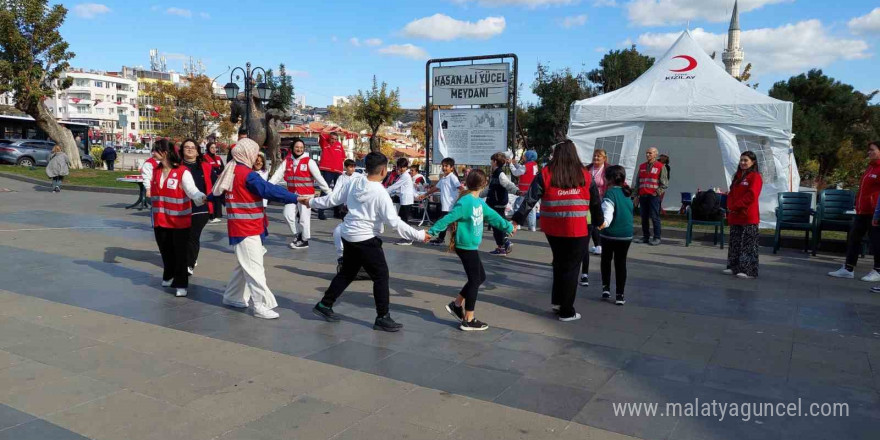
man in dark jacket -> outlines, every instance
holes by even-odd
[[[114,149],[112,145],[107,145],[103,151],[101,155],[101,159],[107,166],[107,170],[113,171],[114,169],[115,162],[117,158],[117,153],[115,149]]]

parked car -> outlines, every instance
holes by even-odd
[[[53,141],[48,141],[28,139],[0,139],[0,163],[5,163],[28,167],[37,166],[47,166],[51,153],[55,145]],[[84,166],[90,168],[94,168],[93,158],[88,154],[80,150],[80,158]]]

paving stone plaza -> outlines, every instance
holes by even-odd
[[[384,246],[391,272],[392,316],[406,326],[399,334],[373,331],[374,312],[370,282],[355,282],[334,309],[345,318],[335,325],[318,319],[310,312],[336,271],[331,232],[338,220],[312,221],[313,237],[308,250],[290,250],[280,207],[271,205],[266,261],[268,281],[278,299],[280,319],[267,321],[221,305],[221,295],[235,261],[227,243],[225,223],[207,226],[202,236],[202,255],[185,299],[161,287],[161,263],[147,211],[125,210],[132,196],[70,191],[54,194],[32,184],[0,178],[0,221],[0,440],[356,439],[878,439],[880,429],[880,295],[870,294],[868,283],[828,278],[825,273],[840,266],[841,255],[811,257],[790,248],[773,255],[762,247],[759,279],[742,281],[722,274],[727,252],[702,242],[686,247],[675,238],[658,247],[635,245],[630,255],[626,307],[599,300],[599,259],[592,260],[592,286],[580,288],[576,306],[583,319],[566,324],[555,320],[549,306],[550,250],[542,233],[522,232],[514,238],[514,253],[503,260],[483,254],[488,279],[480,293],[477,314],[492,327],[486,332],[463,333],[443,308],[465,281],[458,258],[438,247],[390,245],[397,238],[386,232]],[[756,413],[747,418],[662,413],[668,404],[709,403],[818,406],[845,402],[849,415],[834,417]],[[660,412],[653,416],[615,413],[615,404],[660,403]]]

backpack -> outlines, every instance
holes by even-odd
[[[709,190],[698,192],[694,198],[691,205],[693,219],[700,221],[718,221],[722,219],[723,215],[721,207],[721,200],[714,190]]]

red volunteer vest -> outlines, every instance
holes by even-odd
[[[153,167],[154,171],[158,166],[159,165],[158,163],[155,159],[151,157],[144,163],[150,163]]]
[[[305,154],[298,162],[294,169],[294,164],[295,160],[292,156],[288,157],[287,163],[284,175],[288,190],[299,195],[314,195],[315,193],[312,175],[308,168],[310,158]]]
[[[246,186],[247,175],[253,170],[243,165],[236,163],[232,190],[225,193],[225,198],[227,210],[228,237],[240,237],[259,236],[264,232],[266,226],[263,199],[252,193]]]
[[[188,171],[185,166],[181,165],[169,171],[164,188],[160,187],[160,181],[163,168],[158,166],[154,168],[150,191],[151,197],[153,221],[154,227],[160,227],[172,229],[183,229],[191,227],[191,216],[192,212],[190,200],[185,193],[182,183],[183,174]]]
[[[518,187],[519,191],[527,192],[538,171],[537,162],[531,161],[525,164],[526,171],[523,175],[519,177]]]
[[[661,170],[664,166],[664,164],[658,161],[654,161],[650,171],[647,167],[647,162],[643,163],[639,166],[639,171],[638,175],[639,179],[639,196],[648,195],[656,195],[659,185],[659,181]]]
[[[562,237],[583,237],[588,235],[587,216],[589,211],[591,175],[584,170],[585,186],[576,188],[566,189],[556,188],[551,185],[552,173],[547,166],[541,171],[545,189],[541,202],[540,226],[546,235]]]

